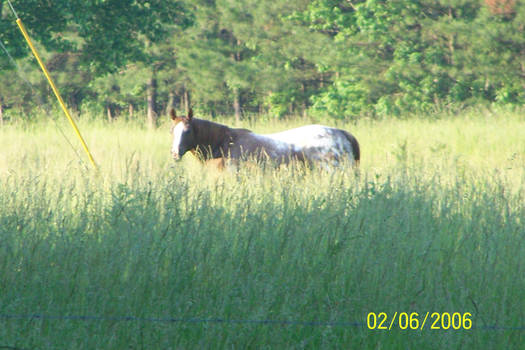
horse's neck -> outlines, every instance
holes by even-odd
[[[214,158],[223,152],[226,152],[226,149],[222,149],[229,143],[232,133],[232,129],[224,125],[195,118],[193,120],[193,125],[195,132],[196,139],[199,150],[206,159]]]

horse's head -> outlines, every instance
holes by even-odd
[[[195,132],[192,124],[193,118],[193,112],[191,108],[190,108],[187,116],[183,117],[178,117],[173,109],[171,109],[170,114],[172,121],[173,119],[172,133],[173,137],[172,146],[171,150],[173,158],[176,160],[180,159],[186,152],[195,148],[196,146],[195,136]]]

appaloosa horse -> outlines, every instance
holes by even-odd
[[[354,136],[343,130],[320,125],[309,125],[277,133],[261,135],[254,133],[249,130],[233,128],[209,121],[193,118],[193,112],[190,108],[188,115],[184,117],[177,117],[173,108],[170,113],[173,121],[172,133],[173,139],[171,151],[174,159],[179,160],[186,152],[190,151],[202,161],[215,161],[219,167],[224,166],[226,160],[246,160],[253,159],[257,161],[269,160],[277,165],[296,160],[309,164],[319,163],[323,165],[336,166],[346,162],[353,165],[359,165],[360,155],[359,143]]]

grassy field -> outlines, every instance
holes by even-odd
[[[525,342],[525,119],[521,113],[485,111],[436,119],[369,120],[337,125],[355,134],[363,151],[360,171],[297,171],[291,168],[264,172],[254,167],[220,173],[202,166],[189,156],[175,164],[169,155],[170,137],[167,125],[151,132],[132,123],[79,123],[101,170],[98,176],[79,160],[53,123],[2,126],[0,134],[0,347],[37,349],[297,348],[374,348],[519,349]],[[422,330],[402,330],[397,319],[390,330],[368,330],[367,314],[387,312],[387,327],[396,312],[418,312],[420,324],[427,312],[472,314],[472,329],[431,329],[431,316]],[[304,119],[271,123],[258,122],[244,124],[258,132],[270,132],[304,124]],[[73,135],[66,124],[59,123],[67,135]],[[44,318],[23,316],[36,314],[48,316]]]

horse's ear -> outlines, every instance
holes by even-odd
[[[193,118],[193,110],[190,106],[188,113],[187,119],[190,120]]]
[[[175,120],[177,118],[176,113],[174,109],[175,108],[171,108],[170,112],[170,116],[172,120]]]

